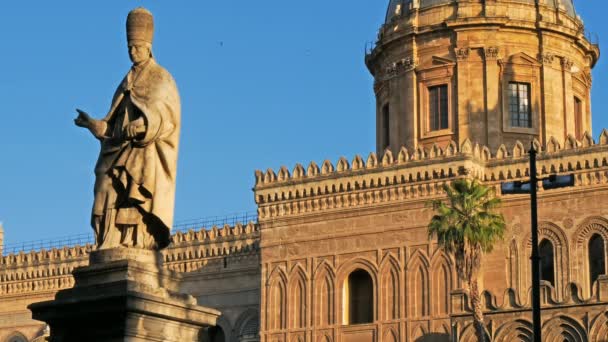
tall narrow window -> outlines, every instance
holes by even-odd
[[[347,295],[346,299],[348,306],[347,310],[348,314],[348,324],[358,324],[373,323],[373,283],[370,275],[365,270],[357,269],[349,275],[346,291]]]
[[[385,149],[389,147],[390,143],[390,111],[389,104],[385,104],[382,109],[382,128],[383,136],[382,134],[383,144],[383,149]]]
[[[582,114],[583,110],[582,109],[582,102],[578,97],[574,97],[574,109],[575,131],[575,138],[579,140],[582,135],[582,118],[583,120]]]
[[[590,285],[593,290],[593,285],[600,275],[606,274],[605,251],[605,243],[603,238],[598,234],[594,234],[590,239],[588,248],[589,254],[590,280],[591,280]]]
[[[431,131],[435,131],[449,128],[448,117],[448,85],[440,85],[428,88],[429,100],[429,128]]]
[[[544,281],[548,281],[551,285],[555,286],[555,282],[554,271],[555,268],[554,263],[554,255],[553,244],[549,240],[545,239],[541,241],[539,246],[541,261],[540,260],[541,266],[540,278]]]
[[[511,126],[514,127],[523,127],[528,128],[532,127],[530,99],[530,84],[528,83],[511,82],[509,85],[508,97],[509,95],[509,110]]]

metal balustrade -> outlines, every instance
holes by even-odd
[[[49,250],[55,248],[72,247],[78,245],[83,246],[87,244],[94,244],[95,240],[93,232],[77,234],[57,238],[33,240],[21,242],[10,243],[0,247],[0,255],[17,254],[21,252],[28,253],[32,251]],[[222,227],[226,225],[233,226],[239,223],[244,225],[250,222],[257,223],[258,217],[255,211],[250,212],[236,213],[220,216],[212,216],[201,218],[176,221],[171,232],[186,232],[192,229],[211,229],[213,226]]]

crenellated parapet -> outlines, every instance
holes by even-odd
[[[0,296],[31,294],[35,292],[55,292],[59,290],[72,287],[75,283],[71,273],[75,268],[88,265],[89,254],[95,246],[87,245],[17,253],[0,257]],[[259,248],[259,227],[251,222],[245,225],[239,224],[234,226],[214,227],[210,229],[191,230],[187,232],[178,232],[173,235],[173,243],[163,252],[165,267],[178,272],[189,272],[202,268],[218,259],[231,258],[232,262],[256,260]]]
[[[259,220],[305,214],[326,210],[336,210],[385,203],[428,198],[441,195],[443,184],[457,178],[477,178],[489,184],[527,179],[529,175],[528,146],[519,141],[509,147],[501,145],[495,150],[473,143],[467,139],[459,147],[453,140],[443,148],[436,144],[427,149],[420,146],[412,152],[402,147],[396,157],[388,148],[381,156],[371,153],[365,161],[358,155],[350,163],[343,156],[335,166],[327,159],[320,167],[313,161],[306,168],[298,163],[291,173],[285,166],[277,172],[269,168],[266,172],[256,171],[255,199],[258,206]],[[552,136],[544,147],[535,139],[533,143],[539,153],[537,158],[539,176],[568,173],[575,175],[575,186],[608,183],[608,130],[604,130],[601,134],[597,145],[589,133],[585,133],[581,142],[569,135],[562,143]]]
[[[202,269],[206,266],[216,265],[226,263],[229,257],[231,263],[239,262],[241,263],[258,262],[259,246],[259,226],[250,221],[247,225],[238,224],[234,226],[225,225],[222,229],[215,226],[208,230],[181,232],[176,233],[173,237],[173,244],[163,252],[165,266],[171,270],[181,272],[190,272]]]
[[[15,295],[33,292],[54,292],[66,288],[72,287],[74,283],[72,272],[76,267],[84,266],[88,264],[88,254],[93,249],[92,245],[66,247],[58,249],[56,248],[50,250],[32,251],[28,253],[21,252],[16,254],[11,254],[4,256],[0,259],[0,296],[7,295]]]

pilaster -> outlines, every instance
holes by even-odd
[[[566,138],[570,134],[578,139],[581,138],[576,136],[574,105],[574,101],[572,77],[572,72],[573,62],[566,57],[561,57],[560,64],[562,69],[563,91],[563,108],[562,112],[564,113],[564,131],[563,138]]]
[[[471,77],[469,69],[469,62],[468,62],[470,51],[469,47],[455,47],[455,53],[457,61],[457,82],[456,80],[457,88],[457,122],[456,129],[458,137],[458,145],[462,144],[466,139],[470,137],[471,128],[469,104],[467,100],[469,92],[467,84]]]
[[[499,48],[495,46],[484,47],[485,71],[484,81],[485,79],[486,113],[487,122],[486,123],[488,142],[489,147],[493,150],[498,148],[501,144],[502,128],[502,123],[500,105],[500,68],[498,64],[498,60]]]

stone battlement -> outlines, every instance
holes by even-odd
[[[94,249],[93,245],[88,244],[84,246],[76,246],[37,251],[23,252],[8,255],[0,257],[0,296],[13,295],[42,291],[57,291],[61,289],[73,287],[74,283],[72,272],[75,268],[88,265],[89,259],[89,253]],[[209,259],[220,257],[243,258],[257,253],[259,249],[259,227],[251,221],[246,225],[225,226],[221,228],[215,226],[210,229],[191,230],[187,232],[178,232],[173,235],[173,242],[167,249],[163,250],[165,265],[168,269],[181,272],[189,272],[207,265]]]
[[[501,181],[527,179],[529,175],[527,149],[519,140],[511,149],[502,144],[493,154],[488,147],[475,144],[466,139],[459,147],[453,140],[444,149],[436,144],[429,149],[420,148],[411,152],[402,147],[396,159],[389,149],[381,156],[371,153],[365,162],[357,155],[350,164],[343,156],[335,166],[327,159],[320,168],[312,161],[306,170],[298,163],[291,174],[286,167],[282,167],[277,174],[270,168],[264,173],[256,170],[255,198],[259,207],[258,212],[260,220],[302,214],[321,210],[356,207],[363,205],[436,196],[441,195],[443,184],[456,178],[476,178],[498,187]],[[608,183],[608,130],[603,130],[597,145],[589,133],[584,134],[581,142],[570,136],[561,144],[552,136],[544,147],[536,139],[534,143],[538,152],[538,170],[540,176],[552,174],[575,173],[575,186]]]

